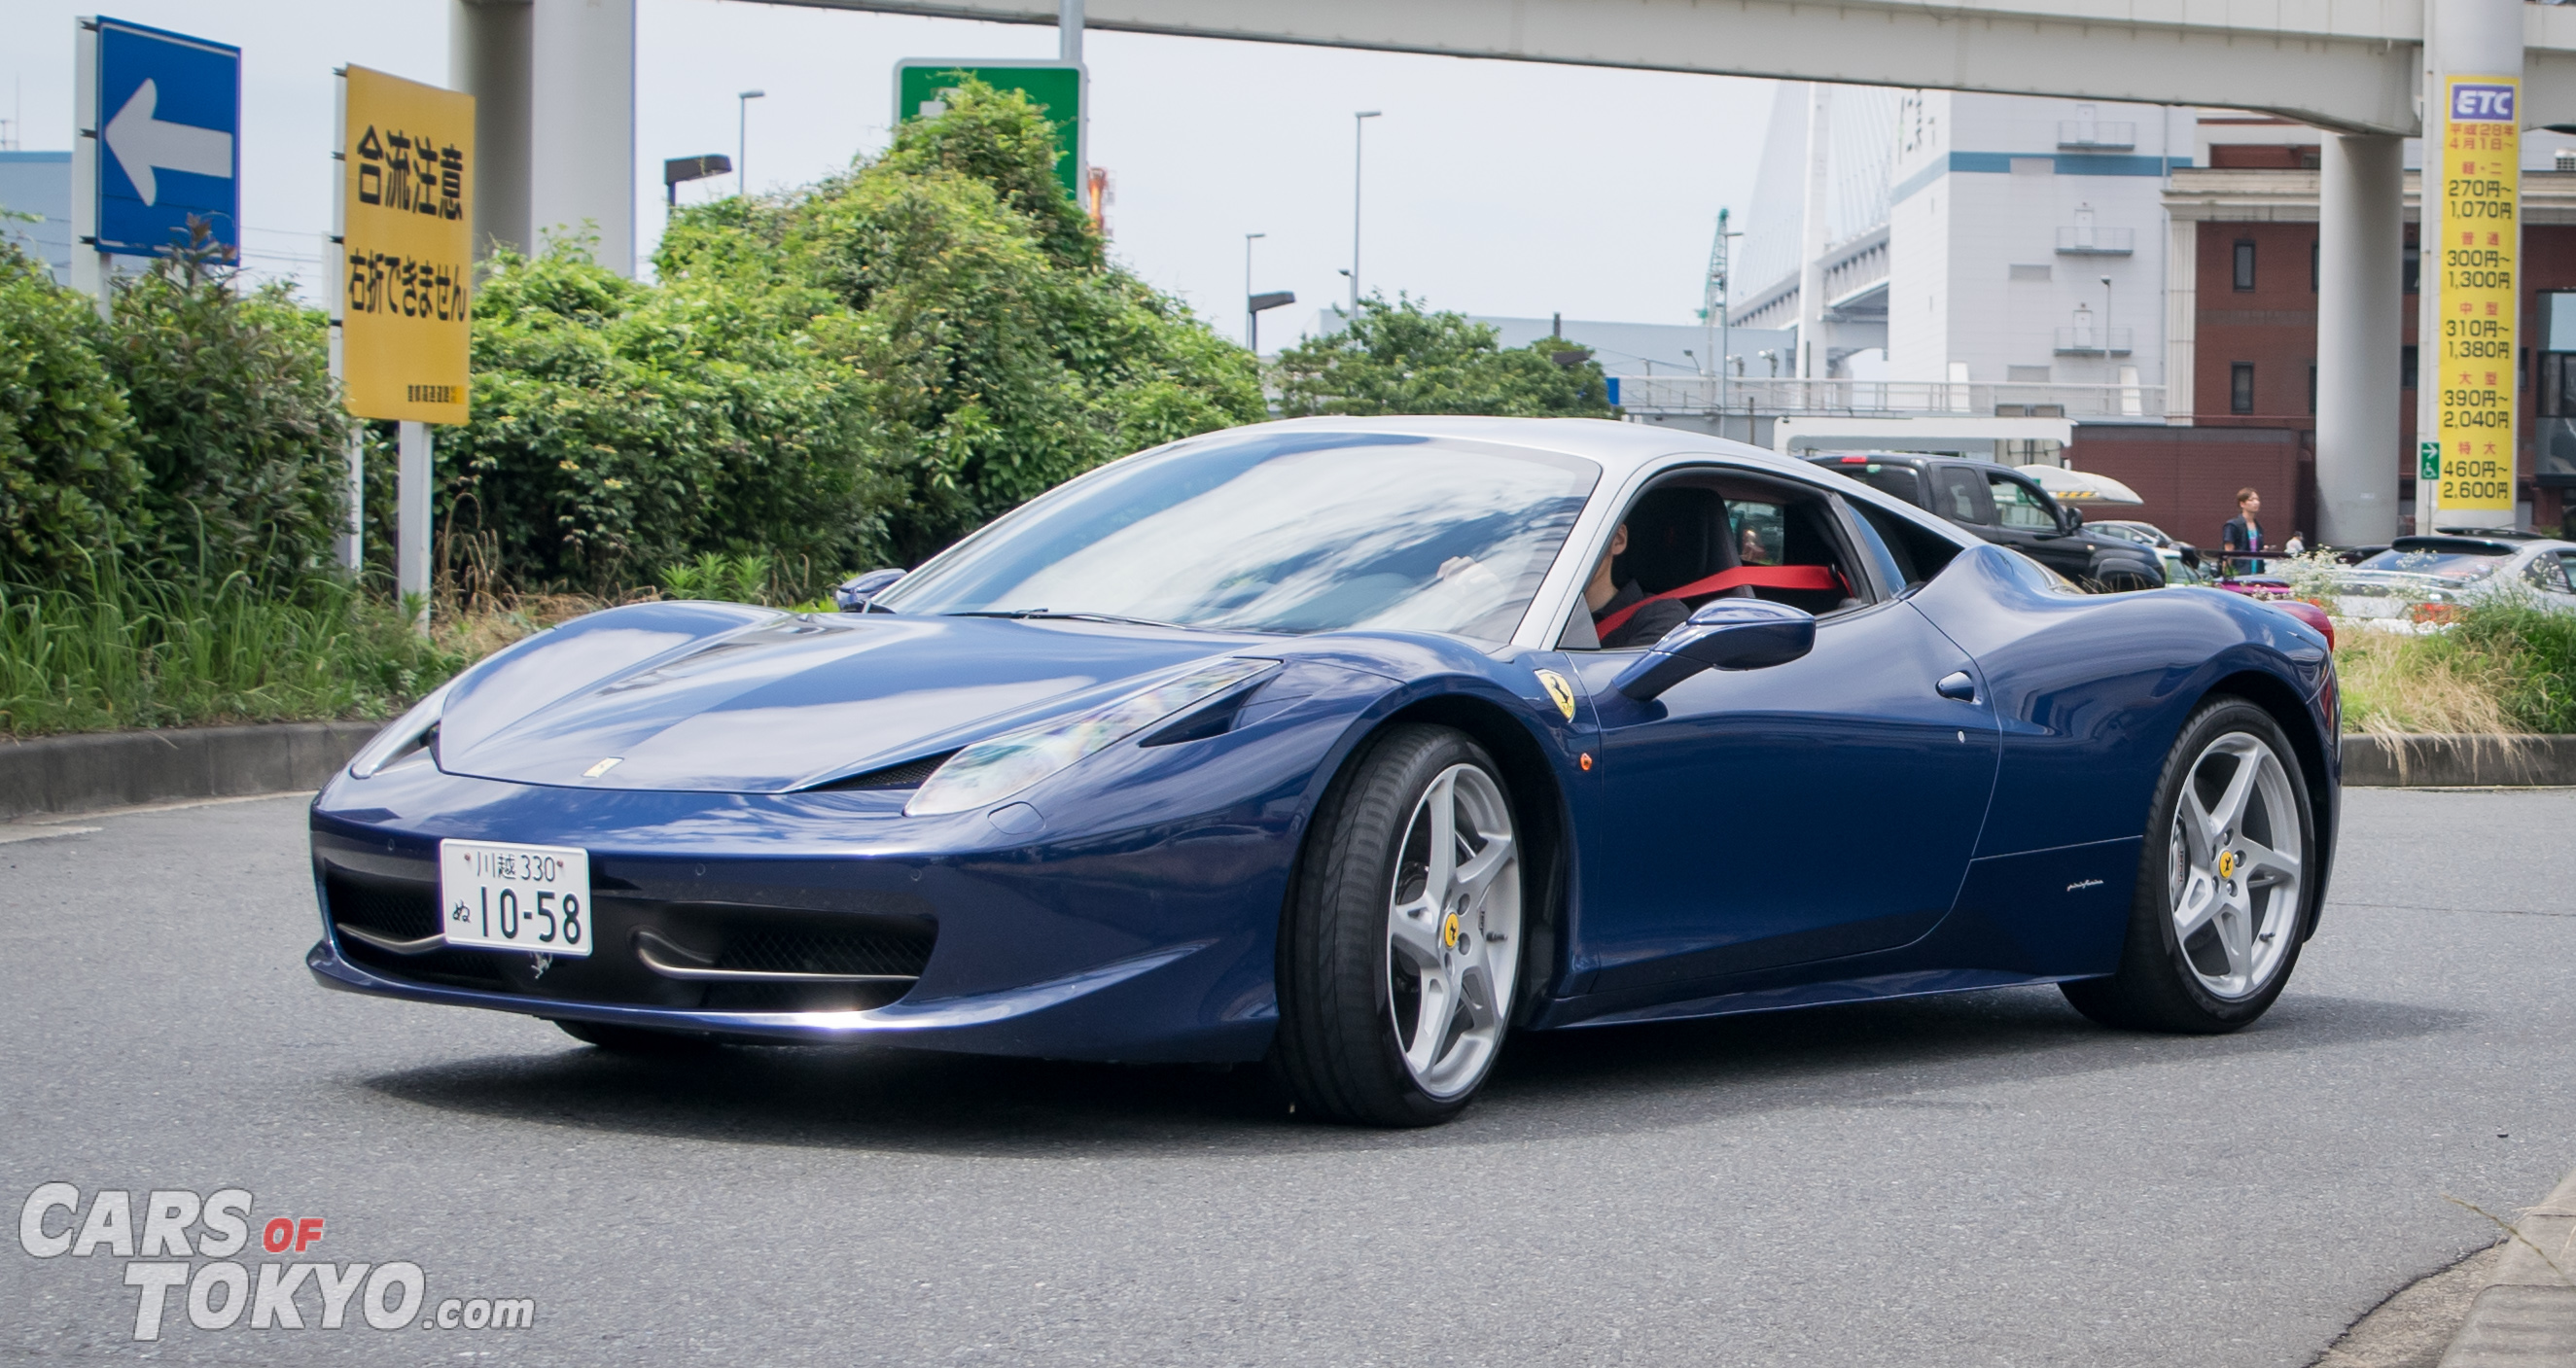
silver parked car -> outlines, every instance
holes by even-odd
[[[2332,583],[2337,616],[2356,619],[2406,619],[2419,622],[2440,621],[2446,607],[2518,592],[2543,608],[2576,614],[2576,543],[2522,532],[2479,532],[2398,537],[2390,547],[2337,574]]]

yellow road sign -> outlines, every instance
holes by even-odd
[[[342,151],[342,265],[337,284],[348,409],[358,417],[462,425],[469,417],[469,319],[475,104],[473,97],[352,65],[346,69]]]

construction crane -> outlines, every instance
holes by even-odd
[[[1729,230],[1729,211],[1722,207],[1717,217],[1715,234],[1703,287],[1703,303],[1699,315],[1710,334],[1710,344],[1717,376],[1718,408],[1724,410],[1728,355],[1729,258],[1731,238],[1743,235]]]

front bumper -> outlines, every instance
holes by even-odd
[[[1214,945],[1205,941],[1175,946],[1042,983],[1000,992],[919,1002],[900,1001],[874,1009],[783,1011],[659,1007],[559,998],[398,978],[352,962],[328,936],[309,949],[305,964],[320,985],[341,991],[443,1005],[475,1007],[563,1020],[765,1039],[787,1044],[836,1044],[868,1040],[958,1052],[1130,1060],[1253,1060],[1266,1050],[1273,1022],[1269,1016],[1142,1038],[1136,1028],[1163,1015],[1156,1006],[1190,991],[1188,961]]]
[[[571,1020],[800,1042],[878,1040],[925,1048],[1070,1059],[1246,1062],[1266,1052],[1276,1017],[1272,956],[1294,839],[1296,805],[1266,793],[1184,819],[1098,805],[1099,826],[1054,822],[1033,836],[1009,837],[978,812],[929,822],[900,818],[900,800],[860,793],[797,795],[577,791],[443,774],[426,762],[327,788],[314,803],[311,838],[323,936],[305,958],[318,983],[335,990]],[[437,938],[437,842],[447,838],[575,845],[591,852],[594,954],[576,958],[445,947]],[[712,975],[672,975],[669,948],[694,948]]]

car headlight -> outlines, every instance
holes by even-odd
[[[1164,719],[1188,709],[1277,666],[1276,660],[1233,659],[1202,667],[1082,713],[973,743],[954,754],[921,785],[904,809],[907,816],[939,815],[975,809],[1007,798]]]
[[[429,735],[443,715],[443,707],[456,682],[451,679],[423,699],[397,721],[387,727],[361,749],[348,765],[348,772],[353,778],[364,779],[371,777],[396,761],[429,745]]]

